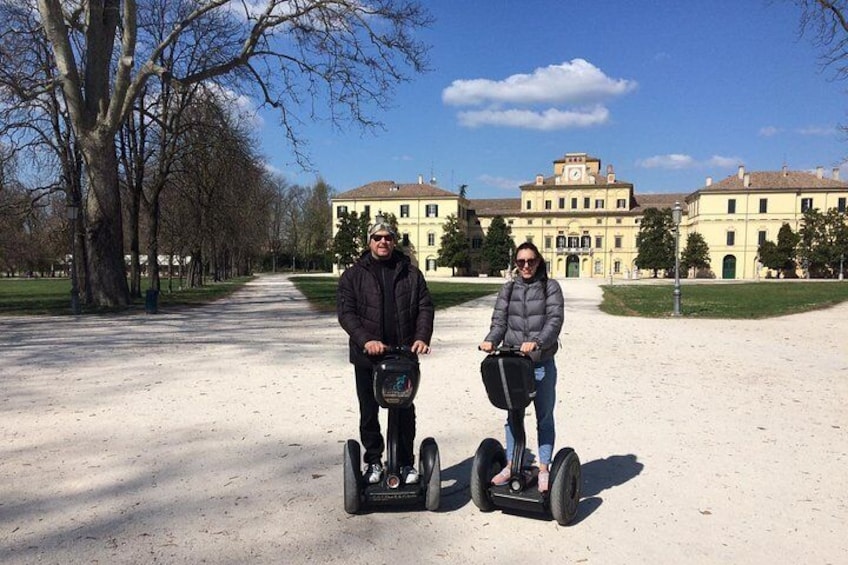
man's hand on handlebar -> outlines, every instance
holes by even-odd
[[[365,343],[364,348],[366,354],[373,356],[381,355],[387,350],[388,346],[380,341],[378,340],[373,340]]]
[[[373,340],[365,343],[364,348],[364,352],[368,355],[373,356],[377,356],[385,354],[391,350],[396,350],[399,348],[393,348],[378,340]],[[409,349],[409,351],[415,354],[428,354],[431,350],[427,344],[421,340],[416,340]]]
[[[416,340],[411,347],[411,351],[416,354],[430,354],[430,347],[426,343],[421,340]]]

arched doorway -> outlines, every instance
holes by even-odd
[[[722,279],[736,279],[736,257],[732,255],[728,255],[723,258],[722,265]]]
[[[579,278],[579,258],[575,255],[569,255],[566,260],[566,278]]]

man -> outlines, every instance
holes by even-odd
[[[383,476],[382,455],[385,446],[378,417],[379,406],[374,397],[372,379],[373,366],[389,346],[407,346],[416,354],[430,353],[429,345],[433,330],[434,308],[423,274],[404,254],[396,250],[397,233],[381,216],[377,216],[376,222],[369,230],[368,250],[363,253],[356,263],[345,271],[339,279],[337,309],[339,323],[349,336],[349,358],[354,367],[360,414],[360,437],[364,448],[365,480],[372,485],[380,482]],[[413,445],[415,436],[415,415],[414,404],[399,411],[398,462],[401,468],[401,477],[405,483],[416,483],[419,478],[414,465]]]

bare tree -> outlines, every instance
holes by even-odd
[[[26,180],[19,179],[29,198],[30,212],[35,214],[35,208],[47,208],[57,201],[53,194],[64,192],[67,203],[78,206],[84,201],[85,193],[82,181],[82,156],[70,122],[70,116],[59,92],[54,89],[44,89],[43,85],[51,82],[55,73],[49,45],[43,34],[32,1],[7,1],[0,3],[0,139],[4,148],[0,160],[18,162],[30,172]],[[77,272],[79,285],[84,299],[88,297],[85,270],[81,269]],[[81,238],[77,238],[73,243],[77,257],[85,258],[85,247]],[[84,234],[84,218],[79,214],[75,233]]]
[[[810,34],[817,45],[823,49],[822,60],[825,67],[830,67],[835,73],[838,79],[848,78],[848,3],[844,0],[793,0],[801,9],[801,30],[803,34]]]
[[[191,106],[189,113],[195,126],[182,137],[180,143],[186,146],[178,151],[183,157],[173,178],[177,192],[163,210],[163,219],[171,224],[181,226],[183,248],[190,257],[188,280],[189,287],[202,285],[207,274],[215,280],[227,279],[233,272],[243,272],[256,256],[260,254],[265,238],[268,199],[264,196],[263,187],[264,172],[245,124],[239,124],[220,102],[210,97]]]
[[[332,241],[332,216],[331,199],[333,195],[333,189],[320,177],[311,188],[304,204],[303,216],[305,232],[304,251],[307,263],[307,270],[316,269],[324,270],[332,266],[332,257],[329,251]]]
[[[192,4],[194,10],[178,20],[168,22],[169,35],[148,51],[138,41],[140,15],[149,5],[131,0],[69,1],[37,0],[38,13],[55,61],[55,74],[50,80],[31,85],[34,93],[60,87],[85,165],[89,194],[85,208],[90,286],[94,302],[101,305],[124,305],[130,300],[124,269],[121,206],[115,136],[150,78],[154,75],[181,87],[226,76],[237,77],[253,85],[264,102],[280,110],[280,120],[298,159],[308,162],[298,127],[304,119],[312,119],[319,102],[327,102],[328,118],[335,123],[347,118],[365,127],[380,125],[366,115],[371,104],[382,106],[398,82],[408,80],[407,70],[424,71],[426,48],[408,32],[431,21],[418,2],[410,0],[375,0],[366,4],[355,0],[268,0],[257,10],[256,3],[218,0]],[[214,54],[204,66],[186,74],[161,65],[161,54],[197,25],[211,22],[220,23]]]
[[[290,269],[294,272],[297,268],[297,259],[302,256],[302,242],[305,238],[304,215],[304,209],[308,194],[308,189],[296,184],[289,187],[283,212],[285,220],[284,227],[283,247],[290,260]]]
[[[270,174],[265,179],[269,200],[267,227],[268,225],[267,250],[270,255],[270,267],[272,272],[276,272],[278,267],[278,261],[281,257],[284,250],[285,226],[286,226],[285,215],[287,203],[286,195],[289,187],[284,177],[280,175]]]

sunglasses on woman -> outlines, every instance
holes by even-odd
[[[517,259],[515,262],[518,267],[521,268],[525,268],[525,266],[532,268],[532,267],[536,265],[537,261],[536,259]]]

